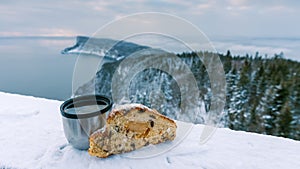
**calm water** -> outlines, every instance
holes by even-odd
[[[61,100],[65,100],[71,96],[73,70],[76,60],[76,56],[66,55],[61,55],[60,52],[64,48],[73,44],[76,38],[0,38],[0,91],[30,95],[41,97]]]
[[[250,55],[255,56],[255,52],[259,52],[259,55],[266,56],[264,55],[270,56],[274,56],[275,53],[279,55],[282,51],[283,53],[285,58],[291,59],[293,60],[300,61],[300,37],[285,38],[283,37],[277,38],[279,37],[232,37],[217,37],[212,39],[213,44],[216,48],[218,52],[222,53],[226,53],[226,51],[230,49],[231,53],[234,55],[239,55],[244,56],[246,53]]]

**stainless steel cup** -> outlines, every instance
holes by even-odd
[[[100,95],[87,95],[85,96],[81,96],[70,99],[66,101],[61,105],[60,110],[62,115],[63,125],[65,136],[70,144],[74,147],[78,149],[85,150],[89,148],[89,138],[90,134],[100,128],[104,127],[106,120],[106,113],[112,108],[112,103],[110,99],[104,96]]]

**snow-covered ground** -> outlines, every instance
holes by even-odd
[[[63,132],[61,119],[59,111],[59,107],[62,102],[58,101],[44,99],[5,93],[0,93],[0,168],[85,168],[83,169],[91,168],[120,168],[124,169],[129,168],[147,168],[151,169],[168,168],[180,168],[233,169],[260,169],[269,169],[279,168],[300,169],[300,142],[288,139],[243,132],[239,132],[221,128],[216,131],[209,141],[204,144],[199,144],[200,137],[199,133],[203,130],[203,125],[195,125],[188,136],[176,147],[165,153],[149,158],[134,159],[119,155],[112,156],[106,159],[100,159],[95,157],[91,157],[86,151],[80,151],[73,148],[68,144]]]

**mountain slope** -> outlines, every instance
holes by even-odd
[[[288,139],[243,132],[233,131],[229,129],[219,128],[207,143],[200,145],[199,140],[203,125],[194,125],[188,136],[178,145],[174,148],[162,154],[149,158],[134,159],[126,157],[131,154],[116,155],[106,159],[100,159],[89,156],[87,152],[74,149],[68,144],[63,134],[61,118],[59,111],[59,107],[62,102],[57,101],[5,93],[0,93],[0,124],[1,128],[0,133],[0,168],[102,168],[196,168],[202,168],[215,169],[232,168],[255,169],[282,168],[297,169],[300,165],[300,159],[299,155],[300,147],[300,142]],[[154,149],[158,147],[154,146],[149,149]],[[169,142],[164,144],[173,144]]]

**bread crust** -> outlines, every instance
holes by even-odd
[[[132,151],[134,150],[150,144],[156,144],[170,140],[174,140],[176,136],[176,129],[177,127],[174,121],[152,109],[140,104],[127,104],[118,107],[112,110],[109,115],[106,122],[106,126],[103,128],[98,130],[92,134],[89,139],[90,143],[90,147],[88,151],[90,155],[99,157],[104,158],[109,156],[109,155],[122,153]]]

